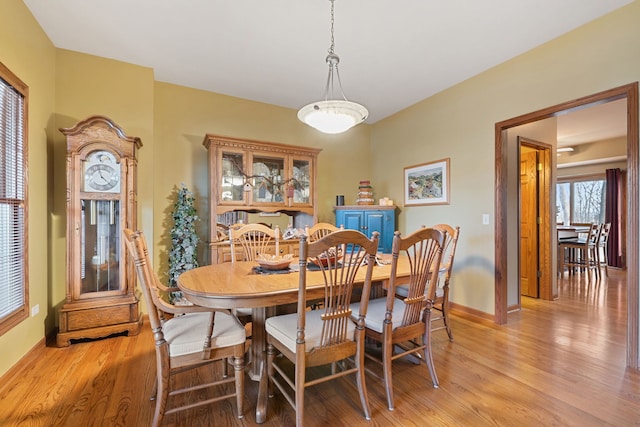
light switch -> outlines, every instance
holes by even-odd
[[[483,214],[482,217],[482,224],[484,225],[488,225],[489,223],[489,214]]]

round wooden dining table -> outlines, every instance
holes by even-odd
[[[299,259],[294,259],[288,271],[261,272],[257,269],[258,263],[254,261],[216,264],[199,267],[182,273],[177,280],[178,287],[188,301],[201,306],[227,309],[252,308],[251,364],[248,371],[250,378],[255,381],[259,381],[263,363],[266,363],[266,333],[264,327],[266,318],[275,314],[275,308],[280,305],[296,303],[298,298],[299,278]],[[321,271],[307,269],[306,278],[307,299],[312,300],[324,297],[324,279]],[[387,289],[392,267],[388,264],[378,264],[373,268],[372,283]],[[409,266],[405,257],[400,257],[397,268],[397,277],[404,277],[409,275]],[[257,422],[263,422],[266,414],[265,402],[260,401],[262,393],[259,393],[259,399],[256,411]],[[365,268],[360,268],[355,283],[361,286],[364,282]]]

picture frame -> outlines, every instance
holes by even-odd
[[[445,205],[450,203],[450,158],[446,158],[430,162],[412,166],[404,167],[404,198],[405,206],[438,205]]]

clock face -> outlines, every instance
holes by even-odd
[[[84,192],[105,192],[116,193],[120,192],[120,167],[112,153],[105,151],[98,151],[90,154],[85,162],[84,169]]]

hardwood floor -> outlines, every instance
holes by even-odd
[[[368,374],[367,383],[373,417],[370,423],[363,419],[354,380],[349,377],[308,389],[306,396],[306,418],[308,426],[398,425],[407,426],[621,426],[640,425],[640,372],[625,368],[626,342],[626,283],[623,272],[610,269],[610,278],[588,284],[580,274],[565,278],[559,283],[560,299],[554,302],[523,298],[523,310],[509,315],[508,325],[481,324],[453,315],[454,342],[450,344],[444,330],[434,332],[434,358],[440,382],[440,389],[432,389],[426,365],[417,366],[408,358],[394,361],[395,411],[387,411],[382,381]],[[43,347],[30,353],[20,371],[15,369],[3,377],[0,386],[0,426],[150,426],[154,405],[149,399],[154,380],[155,362],[151,332],[145,323],[142,333],[135,337],[119,337],[74,344],[67,348]],[[244,420],[237,420],[235,403],[229,401],[168,416],[163,426],[254,426],[257,383],[247,380]],[[294,412],[279,394],[269,400],[267,426],[294,426]],[[193,394],[192,399],[200,399],[207,391]],[[208,371],[191,375],[212,375]]]

